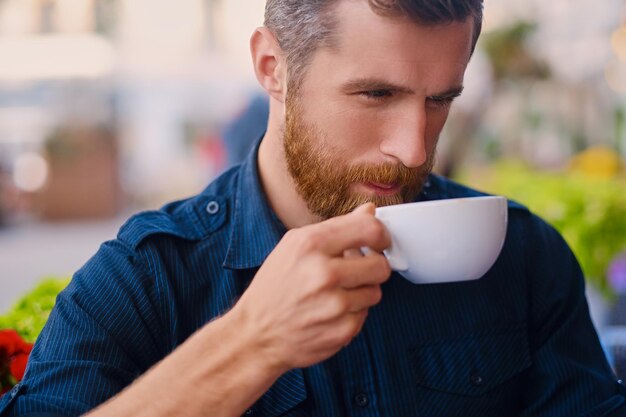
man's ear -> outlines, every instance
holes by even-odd
[[[287,90],[286,81],[286,61],[283,53],[274,34],[267,27],[260,27],[255,30],[250,40],[250,46],[253,64],[256,77],[260,84],[267,92],[271,96],[280,102],[284,102]]]

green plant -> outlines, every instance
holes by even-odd
[[[622,179],[603,179],[570,173],[550,173],[534,171],[522,163],[510,161],[502,161],[483,172],[464,175],[459,179],[491,193],[504,195],[523,204],[554,226],[563,236],[577,257],[588,280],[607,297],[611,297],[613,292],[607,279],[607,269],[613,258],[626,249],[626,182]]]
[[[21,298],[8,313],[0,317],[0,329],[13,329],[28,342],[34,342],[45,324],[51,311],[54,306],[58,293],[68,285],[70,279],[62,279],[48,278],[39,283],[35,288]]]
[[[486,53],[490,60],[496,79],[500,80],[505,79],[544,79],[550,76],[550,72],[548,66],[535,54],[533,48],[527,47],[527,41],[537,29],[537,24],[530,22],[520,21],[508,26],[485,34],[481,39],[481,46]]]

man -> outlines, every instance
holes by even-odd
[[[510,204],[508,237],[498,262],[481,280],[441,285],[414,285],[392,273],[380,252],[391,244],[388,233],[372,214],[375,205],[479,195],[440,177],[429,176],[438,138],[453,98],[462,91],[463,75],[479,33],[482,16],[482,0],[316,0],[268,0],[265,26],[252,34],[251,47],[255,73],[272,100],[267,133],[245,162],[222,176],[196,197],[136,216],[81,269],[61,296],[34,350],[24,382],[0,402],[3,417],[35,414],[110,416],[344,416],[626,416],[624,392],[606,362],[588,314],[580,268],[558,233],[517,204]],[[362,257],[360,247],[373,248],[373,253]]]

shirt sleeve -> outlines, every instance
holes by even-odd
[[[154,282],[150,280],[133,252],[121,241],[104,243],[98,252],[73,278],[69,286],[58,296],[56,304],[47,323],[38,339],[30,356],[25,376],[21,383],[0,399],[0,417],[27,416],[78,416],[94,408],[122,390],[166,353],[157,341],[163,339],[159,333],[164,331],[158,323],[158,318],[150,294],[154,292]]]
[[[522,416],[544,417],[553,416],[584,417],[626,416],[624,391],[608,363],[591,320],[585,294],[583,274],[575,257],[563,239],[554,229],[538,218],[533,216],[525,229],[526,260],[527,274],[530,278],[530,335],[529,340],[532,362],[526,391],[523,395],[524,401]]]

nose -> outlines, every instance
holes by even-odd
[[[424,108],[417,111],[413,110],[409,116],[403,117],[399,117],[396,121],[392,121],[393,126],[390,130],[390,134],[384,138],[380,145],[380,151],[384,154],[389,156],[399,161],[408,168],[415,168],[419,167],[425,163],[427,159],[426,142],[426,113]]]

